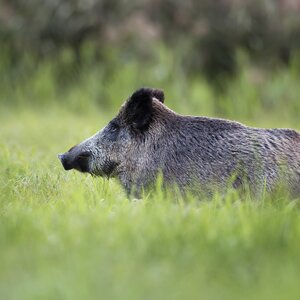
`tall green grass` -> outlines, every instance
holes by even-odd
[[[280,68],[273,72],[256,67],[242,55],[239,56],[239,72],[236,78],[224,84],[225,88],[217,93],[213,86],[200,75],[191,77],[186,75],[184,71],[184,61],[176,50],[172,52],[164,47],[158,47],[157,51],[152,58],[144,61],[137,60],[132,57],[123,57],[121,51],[109,49],[105,52],[101,62],[97,63],[90,62],[87,55],[87,62],[79,67],[73,63],[72,53],[66,50],[59,55],[56,59],[52,58],[39,63],[35,62],[30,57],[17,67],[12,68],[5,60],[0,58],[0,69],[1,105],[15,109],[16,107],[47,108],[51,105],[79,113],[87,112],[95,109],[95,105],[106,114],[113,115],[124,100],[136,89],[142,86],[160,87],[164,89],[166,96],[166,103],[175,110],[183,114],[192,114],[226,117],[256,124],[274,126],[298,126],[300,106],[299,96],[300,92],[299,81],[299,63],[296,58],[289,68]],[[276,121],[280,115],[281,125]]]
[[[300,226],[299,203],[297,199],[291,200],[280,194],[259,199],[241,198],[232,190],[224,197],[216,196],[212,199],[174,199],[158,190],[138,201],[129,201],[118,183],[63,170],[56,156],[95,132],[109,121],[125,98],[136,88],[143,85],[163,87],[166,93],[166,104],[181,113],[228,117],[256,126],[293,127],[299,129],[300,103],[298,99],[300,92],[296,72],[293,68],[270,74],[260,73],[245,62],[241,65],[240,76],[228,86],[227,92],[218,95],[203,78],[186,78],[171,53],[163,49],[157,52],[157,60],[153,64],[142,65],[133,61],[125,62],[112,53],[107,57],[110,67],[98,65],[85,67],[66,82],[57,77],[55,62],[46,62],[32,69],[27,77],[19,70],[21,78],[16,78],[7,72],[1,92],[0,171],[0,299],[229,299],[297,299],[300,292]]]

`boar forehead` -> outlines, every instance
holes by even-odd
[[[99,147],[110,147],[114,145],[119,142],[128,138],[128,132],[127,128],[123,126],[118,122],[117,118],[115,118],[109,122],[106,126],[95,135],[96,145]]]
[[[121,127],[126,126],[126,109],[127,101],[122,104],[120,108],[118,113],[117,114],[109,123],[110,124],[115,124],[120,126]]]

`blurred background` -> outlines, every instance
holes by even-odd
[[[166,104],[178,113],[228,118],[256,127],[290,127],[300,130],[300,0],[36,0],[0,0],[0,267],[0,299],[43,299],[50,300],[99,299],[99,294],[104,299],[299,299],[300,231],[299,201],[290,201],[279,194],[274,198],[255,201],[246,195],[241,198],[233,191],[212,201],[182,203],[157,191],[153,198],[130,202],[116,181],[86,176],[77,172],[64,172],[56,153],[61,153],[95,133],[115,115],[123,101],[141,86],[159,87],[165,91]]]
[[[205,114],[243,120],[254,124],[261,121],[263,125],[274,125],[280,115],[281,125],[298,126],[300,110],[300,0],[221,0],[217,1],[203,0],[130,0],[0,0],[0,101],[2,108],[32,106],[38,108],[56,105],[74,112],[83,112],[96,109],[112,115],[122,102],[137,88],[143,85],[164,88],[167,104],[181,113]]]

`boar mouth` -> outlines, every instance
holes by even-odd
[[[119,164],[117,162],[111,161],[105,161],[105,162],[101,167],[101,169],[97,169],[96,172],[89,172],[94,176],[100,176],[109,178],[114,176],[116,173],[116,169]]]
[[[84,152],[78,155],[74,164],[74,169],[80,172],[85,173],[89,173],[90,171],[89,163],[89,159],[91,155],[89,152]]]

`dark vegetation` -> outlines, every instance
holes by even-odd
[[[223,79],[235,75],[238,68],[237,53],[242,50],[251,59],[251,63],[272,69],[289,65],[294,57],[299,55],[300,47],[300,2],[286,0],[270,1],[249,0],[243,1],[237,0],[219,1],[201,0],[174,1],[156,0],[131,1],[119,0],[64,0],[60,1],[46,0],[0,0],[0,30],[1,52],[7,56],[9,67],[15,67],[29,57],[37,63],[51,56],[59,60],[62,49],[69,49],[72,53],[69,63],[78,67],[88,60],[92,63],[106,64],[107,58],[106,52],[115,49],[124,59],[135,58],[146,62],[154,59],[156,45],[163,44],[170,49],[175,49],[176,55],[185,74],[203,74],[219,88],[223,86]]]

